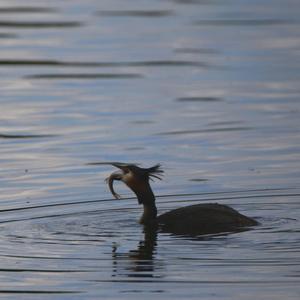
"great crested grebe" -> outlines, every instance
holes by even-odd
[[[155,178],[160,179],[163,172],[159,164],[149,168],[141,168],[134,164],[127,164],[114,162],[110,164],[121,170],[111,174],[106,180],[112,195],[117,199],[121,199],[120,195],[115,192],[112,184],[116,180],[124,182],[136,195],[139,203],[143,205],[143,213],[139,222],[146,226],[159,226],[163,231],[180,234],[197,234],[218,233],[232,231],[239,231],[246,227],[258,225],[257,221],[241,214],[232,208],[225,205],[215,203],[209,204],[197,204],[172,210],[161,215],[157,216],[157,210],[155,202],[155,197],[150,185],[149,180]]]

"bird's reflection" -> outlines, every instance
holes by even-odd
[[[161,262],[157,260],[155,256],[156,252],[157,240],[157,227],[144,227],[144,237],[138,244],[136,249],[131,250],[126,253],[118,253],[118,248],[115,244],[112,250],[113,272],[113,276],[143,277],[159,277],[159,275],[155,273],[162,268]]]
[[[113,245],[112,250],[113,274],[112,276],[118,276],[146,278],[161,278],[164,265],[163,261],[157,258],[157,241],[158,233],[165,233],[162,229],[157,226],[144,226],[144,237],[138,244],[136,248],[127,252],[118,252],[118,245]],[[228,235],[248,230],[244,228],[235,231],[218,233],[206,233],[202,235],[180,235],[172,234],[168,237],[173,237],[197,241],[208,241],[218,237],[218,238],[222,237],[226,238]]]

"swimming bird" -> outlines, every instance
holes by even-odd
[[[238,231],[250,226],[258,225],[257,221],[240,213],[229,206],[215,203],[207,204],[200,204],[192,205],[172,210],[161,215],[157,216],[157,210],[155,200],[155,196],[149,182],[155,178],[160,180],[163,173],[160,163],[149,168],[142,168],[134,164],[129,164],[116,162],[112,162],[111,165],[121,170],[112,173],[106,180],[112,194],[117,200],[122,197],[115,192],[113,185],[115,180],[124,182],[135,194],[139,204],[143,205],[143,213],[139,222],[146,226],[157,226],[163,231],[178,234],[201,234],[216,233]]]

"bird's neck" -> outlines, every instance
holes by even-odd
[[[141,191],[137,192],[136,193],[138,200],[139,203],[143,205],[143,214],[140,220],[141,225],[142,224],[148,224],[155,221],[156,219],[157,213],[157,209],[155,203],[155,196],[149,184],[147,188]]]

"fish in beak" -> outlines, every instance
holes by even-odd
[[[113,187],[113,183],[115,179],[116,180],[121,181],[123,176],[123,173],[119,171],[112,173],[109,177],[105,179],[106,183],[108,184],[110,191],[115,198],[117,199],[121,199],[121,196],[117,193],[115,191]]]

